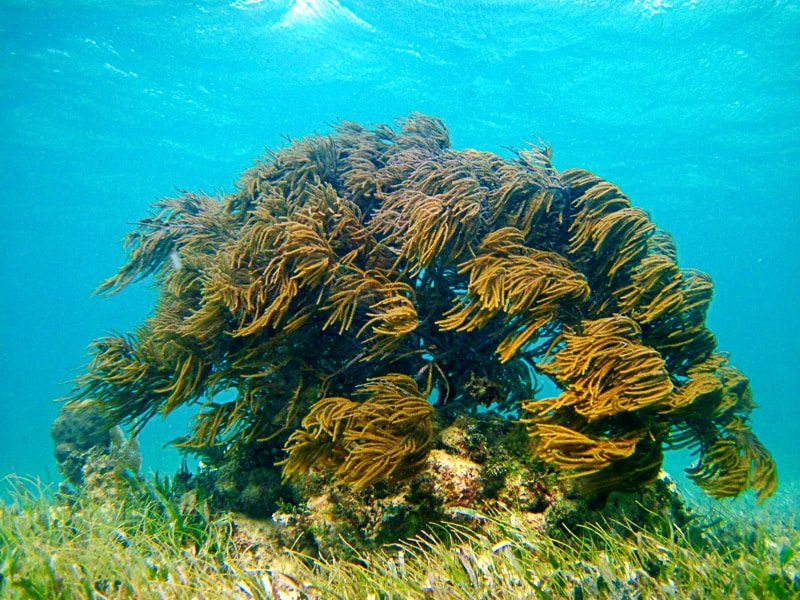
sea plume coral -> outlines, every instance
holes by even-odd
[[[555,170],[548,147],[522,150],[511,161],[487,152],[451,149],[447,128],[438,119],[414,114],[394,128],[341,123],[331,135],[307,137],[265,157],[244,175],[236,192],[216,199],[193,193],[162,201],[127,239],[129,258],[117,274],[101,284],[100,292],[115,292],[131,282],[152,275],[161,291],[154,313],[133,335],[97,340],[89,371],[78,380],[73,399],[93,398],[119,422],[138,422],[188,403],[200,404],[194,429],[181,443],[190,449],[261,447],[293,477],[315,467],[331,469],[337,481],[358,487],[409,477],[422,466],[439,428],[456,415],[483,407],[517,420],[529,431],[535,455],[572,477],[588,492],[641,485],[656,478],[665,448],[689,446],[700,455],[689,476],[715,497],[734,496],[751,487],[763,499],[776,489],[774,462],[746,424],[753,405],[747,379],[726,362],[704,320],[713,289],[707,275],[677,266],[674,241],[612,184],[583,169]],[[539,378],[549,378],[561,392],[552,398],[538,398]]]
[[[357,489],[382,480],[400,479],[419,470],[426,460],[433,436],[433,408],[410,377],[400,374],[388,374],[361,385],[357,391],[365,399],[360,402],[338,397],[324,397],[313,405],[302,422],[302,428],[294,431],[288,439],[287,448],[289,455],[284,462],[284,474],[289,477],[307,472],[312,466],[324,464],[334,467],[336,482],[353,485]]]

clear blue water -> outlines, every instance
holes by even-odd
[[[616,183],[678,240],[681,264],[710,272],[717,287],[709,321],[723,348],[750,378],[760,409],[754,413],[754,428],[776,456],[783,483],[800,480],[800,349],[800,257],[800,1],[617,1],[277,0],[221,2],[1,0],[0,5],[0,437],[0,476],[12,472],[56,478],[49,429],[69,380],[80,372],[89,340],[110,331],[132,329],[150,310],[154,291],[140,284],[110,299],[91,297],[91,290],[123,262],[120,240],[153,200],[181,189],[227,192],[239,174],[263,150],[345,119],[377,124],[417,110],[444,118],[455,145],[499,152],[539,139],[553,146],[557,167],[582,166]],[[145,465],[151,469],[172,469],[178,457],[161,446],[182,431],[186,412],[167,423],[152,423],[143,437]]]

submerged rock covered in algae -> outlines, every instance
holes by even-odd
[[[613,492],[605,496],[586,499],[569,481],[558,478],[544,465],[533,459],[525,446],[519,444],[517,432],[509,421],[488,415],[460,417],[445,430],[418,474],[402,482],[389,485],[382,483],[359,490],[332,483],[330,474],[319,474],[294,483],[292,500],[281,502],[281,508],[273,513],[270,523],[241,516],[235,518],[241,536],[257,544],[274,547],[287,546],[314,553],[342,555],[417,535],[433,523],[454,522],[478,531],[490,527],[496,514],[512,514],[545,535],[556,536],[592,523],[635,523],[645,531],[666,522],[681,526],[689,519],[682,498],[666,475],[644,489],[633,492]]]
[[[126,241],[130,257],[117,274],[101,284],[100,292],[115,292],[131,282],[152,275],[161,293],[153,314],[131,335],[96,339],[89,371],[78,380],[73,399],[92,399],[116,423],[143,423],[185,404],[200,404],[194,426],[180,444],[209,458],[217,472],[244,456],[292,481],[297,498],[334,512],[363,493],[376,513],[359,524],[366,538],[380,539],[371,522],[416,522],[440,516],[442,507],[479,507],[487,501],[542,509],[566,479],[586,498],[640,488],[657,480],[665,448],[690,447],[700,456],[688,475],[713,497],[730,497],[752,488],[762,500],[776,488],[775,464],[747,424],[753,403],[747,378],[729,364],[704,322],[713,287],[706,274],[678,266],[674,241],[614,185],[583,169],[556,170],[549,148],[531,148],[506,159],[489,152],[451,149],[447,128],[438,119],[414,114],[395,129],[343,123],[330,135],[308,137],[269,155],[244,175],[236,192],[219,198],[189,193],[160,202]],[[262,486],[231,480],[229,492],[276,504],[279,500]],[[400,498],[406,491],[427,498],[412,509]],[[470,428],[463,424],[485,412],[496,416]],[[557,392],[542,398],[542,380]],[[546,486],[541,473],[557,473]]]
[[[54,444],[54,453],[60,471],[67,482],[78,488],[109,475],[118,475],[127,470],[137,474],[141,463],[138,444],[134,437],[127,438],[119,427],[109,422],[101,407],[96,405],[83,403],[63,406],[51,428],[51,434]]]

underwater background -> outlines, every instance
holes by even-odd
[[[185,189],[217,193],[232,191],[235,179],[264,151],[343,120],[377,124],[417,111],[441,117],[450,129],[453,147],[493,151],[505,156],[533,141],[552,145],[557,168],[583,167],[616,184],[677,240],[680,265],[710,273],[716,288],[708,321],[722,349],[750,379],[758,408],[753,415],[754,430],[777,460],[782,487],[800,481],[800,348],[800,256],[800,2],[711,0],[583,1],[240,0],[236,2],[0,1],[0,397],[0,476],[15,473],[57,480],[49,430],[70,380],[82,371],[89,341],[111,331],[130,331],[151,309],[155,294],[144,282],[110,298],[92,297],[92,290],[123,263],[122,237],[147,213],[150,202]],[[185,431],[191,410],[182,410],[165,422],[152,422],[141,436],[145,470],[172,471],[180,462],[178,453],[162,446]],[[677,476],[690,459],[668,455],[666,467]]]

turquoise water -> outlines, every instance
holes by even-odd
[[[444,118],[456,148],[472,147],[509,155],[508,149],[541,139],[552,146],[557,167],[585,167],[616,183],[677,239],[681,264],[711,273],[717,290],[708,321],[723,348],[750,378],[759,408],[754,414],[754,429],[776,457],[783,484],[800,480],[800,403],[796,400],[800,382],[800,261],[797,250],[800,216],[800,1],[480,1],[255,0],[234,2],[4,1],[0,2],[0,303],[0,474],[17,473],[57,478],[48,430],[70,379],[79,373],[91,338],[134,327],[150,310],[155,292],[141,283],[112,298],[91,297],[92,289],[122,263],[121,238],[154,200],[183,189],[225,192],[265,146],[274,147],[343,119],[377,124],[417,110]],[[179,457],[161,446],[183,431],[186,411],[165,423],[151,423],[142,440],[146,468],[173,469]],[[670,459],[676,470],[688,463]]]

